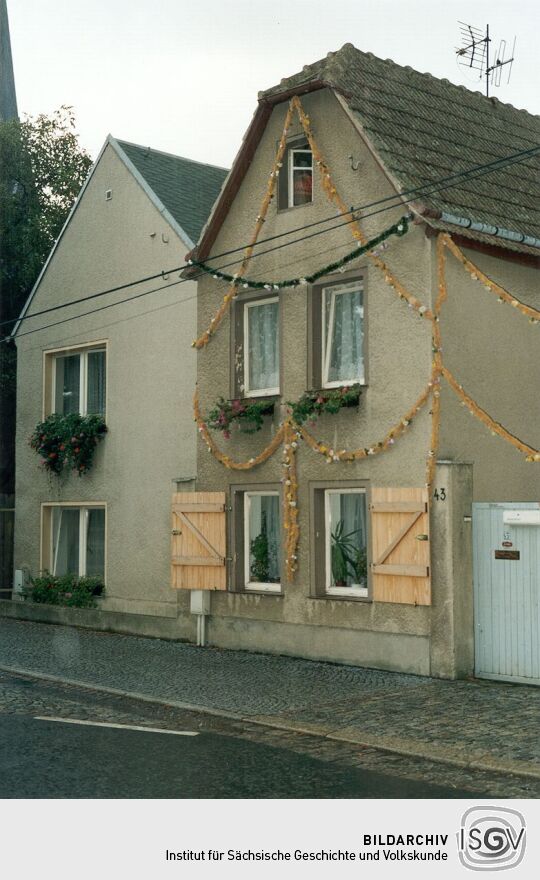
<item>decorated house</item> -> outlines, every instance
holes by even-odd
[[[232,168],[190,260],[190,277],[198,279],[197,388],[193,405],[199,436],[196,492],[177,491],[172,500],[172,587],[192,590],[208,644],[327,660],[450,678],[472,674],[540,682],[540,496],[540,295],[538,290],[540,243],[538,118],[480,94],[359,51],[350,44],[259,95],[259,103]]]
[[[226,174],[224,170],[108,137],[14,330],[18,353],[18,378],[15,551],[15,599],[22,593],[35,601],[3,601],[1,613],[158,635],[177,635],[178,620],[189,638],[189,620],[182,610],[187,598],[171,592],[169,573],[169,495],[177,483],[190,486],[196,473],[196,434],[191,414],[192,389],[195,382],[195,354],[189,346],[196,327],[195,281],[181,282],[177,268],[183,266],[185,254],[197,239]],[[96,608],[82,612],[72,607],[85,603],[77,584],[88,579],[100,598],[86,597],[86,604]]]

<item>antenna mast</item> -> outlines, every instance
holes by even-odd
[[[478,79],[485,79],[486,96],[489,97],[490,84],[495,87],[499,87],[501,83],[502,71],[503,66],[509,65],[507,84],[510,80],[512,65],[514,58],[516,40],[514,36],[512,58],[505,59],[507,44],[503,38],[500,43],[495,62],[490,65],[490,45],[492,41],[488,23],[484,32],[473,26],[463,22],[459,22],[462,46],[456,48],[457,61],[460,66],[467,69],[478,71]]]

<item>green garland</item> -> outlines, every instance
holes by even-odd
[[[325,275],[340,270],[351,261],[374,248],[393,235],[400,237],[407,233],[409,226],[409,216],[405,215],[397,222],[364,245],[360,244],[352,251],[339,260],[329,264],[311,275],[274,282],[256,281],[237,275],[231,275],[209,266],[203,262],[188,260],[188,264],[195,267],[212,276],[215,280],[220,280],[249,289],[279,290],[287,287],[294,287],[313,283]]]

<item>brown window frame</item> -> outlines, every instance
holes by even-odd
[[[251,292],[239,295],[233,302],[232,312],[230,346],[230,393],[231,399],[244,399],[250,401],[275,398],[281,396],[283,385],[282,306],[281,298],[277,292],[264,290],[256,293]],[[244,339],[245,341],[245,326],[244,322],[245,306],[265,299],[276,299],[278,303],[279,357],[279,387],[277,391],[263,391],[252,394],[246,395]]]
[[[285,571],[282,511],[283,499],[282,485],[278,482],[268,482],[270,483],[236,484],[230,486],[230,521],[229,536],[231,551],[229,586],[231,592],[247,595],[278,597],[284,595],[284,575]],[[247,588],[245,581],[245,494],[249,493],[266,492],[277,493],[279,498],[281,546],[281,581],[278,589],[265,589]]]
[[[311,598],[323,599],[332,601],[367,602],[373,602],[371,567],[371,518],[370,509],[371,501],[370,482],[366,480],[328,481],[309,482],[310,502],[310,592]],[[327,490],[339,491],[352,489],[362,490],[365,494],[366,501],[367,561],[367,595],[350,594],[336,595],[327,592],[326,577],[326,525],[325,494]]]
[[[283,155],[282,164],[278,180],[277,195],[277,211],[295,210],[314,204],[314,186],[315,170],[313,166],[313,154],[305,135],[301,134],[296,136],[288,141]],[[309,151],[312,155],[312,194],[311,201],[298,205],[290,204],[290,157],[293,151],[299,150]]]
[[[356,269],[330,275],[315,284],[308,285],[307,330],[308,334],[307,347],[307,390],[316,391],[329,390],[357,383],[363,387],[368,387],[369,381],[369,355],[368,286],[367,270],[364,266]],[[323,289],[334,285],[351,283],[356,281],[362,281],[362,299],[364,312],[363,319],[363,340],[362,349],[364,369],[364,376],[363,381],[344,381],[339,385],[323,385],[323,377],[322,354],[323,347],[322,304]]]

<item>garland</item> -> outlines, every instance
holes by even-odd
[[[202,262],[189,260],[189,264],[212,276],[216,280],[227,281],[236,287],[240,287],[259,290],[263,289],[271,291],[313,283],[322,277],[333,272],[342,270],[348,263],[386,241],[390,236],[395,235],[399,237],[403,236],[407,233],[409,226],[409,218],[406,214],[400,220],[374,238],[351,251],[339,260],[331,263],[314,273],[300,277],[278,281],[256,281],[237,274],[232,275],[213,268]]]
[[[448,248],[451,252],[463,265],[467,270],[473,279],[482,283],[487,290],[497,295],[500,302],[506,302],[528,317],[531,324],[537,324],[540,320],[540,311],[524,303],[512,295],[504,288],[488,276],[466,257],[459,247],[455,244],[449,235],[445,233],[439,237],[442,241],[442,246]]]

